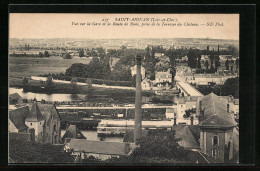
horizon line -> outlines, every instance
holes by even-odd
[[[61,38],[57,37],[49,38],[18,38],[12,37],[14,38],[8,38],[11,39],[82,39],[80,40],[85,39],[90,39],[94,40],[97,39],[102,40],[117,39],[204,39],[219,40],[230,40],[239,41],[239,39],[233,39],[217,38],[211,38],[205,37],[207,38],[203,37],[205,38],[201,37],[196,38],[188,37],[184,37],[168,38],[87,38],[67,37]]]

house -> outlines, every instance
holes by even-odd
[[[170,69],[169,69],[165,72],[160,72],[156,71],[155,74],[155,83],[166,82],[172,83],[172,74],[170,73]]]
[[[176,116],[176,111],[172,108],[166,108],[166,110],[165,114],[167,119],[174,119]]]
[[[71,140],[70,139],[74,138],[75,139],[87,139],[76,126],[77,125],[69,125],[68,127],[67,125],[66,131],[61,139],[61,142],[63,143],[67,143]]]
[[[131,72],[131,74],[132,76],[136,75],[137,65],[134,66],[130,68]],[[141,67],[141,71],[142,79],[144,79],[146,75],[146,71],[144,67],[142,65]]]
[[[238,76],[237,74],[228,72],[227,74],[222,72],[217,73],[219,74],[194,74],[195,81],[196,85],[209,85],[209,83],[213,82],[217,84],[218,85],[223,85],[226,81],[226,80],[230,78],[234,78]]]
[[[9,132],[18,133],[23,133],[34,132],[35,140],[35,141],[43,143],[59,144],[60,142],[61,134],[61,130],[60,126],[61,118],[55,106],[56,105],[48,104],[43,104],[37,103],[36,98],[33,102],[33,104],[29,104],[26,106],[12,110],[9,111]]]
[[[161,58],[159,57],[164,56],[164,53],[156,53],[154,54],[155,58]]]
[[[231,95],[227,96],[220,96],[220,98],[223,98],[227,100],[228,102],[228,112],[234,115],[235,119],[239,119],[239,99],[236,99]]]
[[[153,83],[147,78],[143,79],[143,81],[141,82],[141,86],[142,90],[151,90],[153,85]]]
[[[95,141],[91,141],[83,139],[74,139],[72,138],[69,143],[66,144],[64,148],[67,151],[72,151],[72,155],[77,156],[81,156],[79,157],[83,159],[92,156],[98,159],[102,160],[106,160],[114,157],[118,158],[121,156],[125,156],[131,153],[130,143],[118,142]]]
[[[203,97],[198,100],[197,115],[200,115],[200,121],[199,125],[200,129],[200,146],[201,152],[214,158],[216,163],[223,163],[230,162],[233,158],[238,152],[238,144],[239,140],[238,135],[239,137],[238,131],[236,127],[237,123],[235,122],[234,118],[228,111],[228,104],[227,100],[218,96],[213,93],[211,93]]]
[[[197,125],[199,122],[199,120],[196,114],[196,107],[197,101],[199,97],[200,96],[193,96],[195,97],[187,96],[189,97],[185,96],[187,97],[180,97],[176,99],[175,100],[177,104],[177,114],[175,118],[177,120],[175,121],[178,126],[178,124],[187,125]],[[188,109],[191,113],[190,112],[190,116],[186,117],[185,118],[186,112]],[[192,112],[193,110],[193,114]]]

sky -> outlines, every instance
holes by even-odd
[[[52,38],[78,38],[97,39],[142,38],[201,38],[224,39],[230,39],[239,40],[239,14],[95,14],[87,13],[89,14],[55,13],[9,13],[9,38],[43,38],[47,39]],[[141,27],[142,22],[131,21],[127,21],[128,25],[118,26],[119,25],[113,26],[113,23],[125,23],[125,21],[116,21],[116,18],[127,18],[131,19],[136,18],[149,18],[149,21],[144,21],[144,23],[149,23],[150,25]],[[171,20],[169,24],[179,23],[183,26],[163,26],[161,21],[159,26],[151,26],[152,22],[152,18]],[[185,23],[199,24],[197,26],[184,26]],[[139,26],[130,26],[131,22],[135,23],[139,23]],[[102,26],[94,25],[97,23],[106,23],[106,25]],[[214,26],[207,26],[207,23],[213,23]],[[91,25],[80,25],[80,23],[88,23]],[[108,22],[102,21],[104,19],[108,19]],[[74,26],[73,22],[79,24]],[[107,25],[109,21],[111,25]],[[215,26],[217,22],[219,25]],[[223,22],[223,26],[219,26],[222,24]],[[177,21],[172,21],[177,19]]]

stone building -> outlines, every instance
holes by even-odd
[[[155,83],[167,82],[172,83],[172,73],[171,75],[170,70],[169,68],[166,72],[162,72],[156,71],[155,74]]]
[[[226,163],[232,160],[234,156],[238,153],[238,131],[236,127],[237,123],[236,123],[232,114],[228,112],[228,104],[227,100],[218,96],[213,93],[205,96],[199,99],[198,103],[197,114],[200,115],[200,125],[199,123],[200,131],[200,146],[201,152],[205,154],[214,158],[216,163]]]
[[[35,137],[35,141],[43,143],[59,144],[60,143],[61,135],[61,130],[60,126],[61,118],[54,104],[43,104],[39,103],[38,104],[36,100],[34,100],[33,104],[29,104],[26,106],[22,107],[12,110],[9,111],[9,132],[14,133],[25,133],[34,132]]]

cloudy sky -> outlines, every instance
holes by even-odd
[[[9,37],[12,38],[87,38],[96,39],[139,38],[202,38],[225,39],[230,39],[239,40],[239,14],[68,14],[58,13],[60,14],[42,13],[10,13],[9,18]],[[177,19],[177,22],[173,21],[169,22],[170,24],[181,23],[183,26],[163,26],[161,21],[159,26],[145,26],[141,27],[142,22],[139,22],[140,26],[130,26],[132,21],[128,21],[128,25],[120,26],[113,26],[113,23],[120,23],[114,19],[117,18],[149,18],[148,23],[152,24],[151,18],[159,18],[160,20],[167,19],[173,20]],[[104,23],[102,19],[108,19],[111,25],[97,26],[96,23]],[[90,23],[90,25],[72,25],[73,22],[78,24],[83,23]],[[207,26],[207,23],[213,23],[214,26]],[[190,26],[192,22],[192,25],[199,25],[197,26]],[[219,25],[215,26],[217,22]]]

